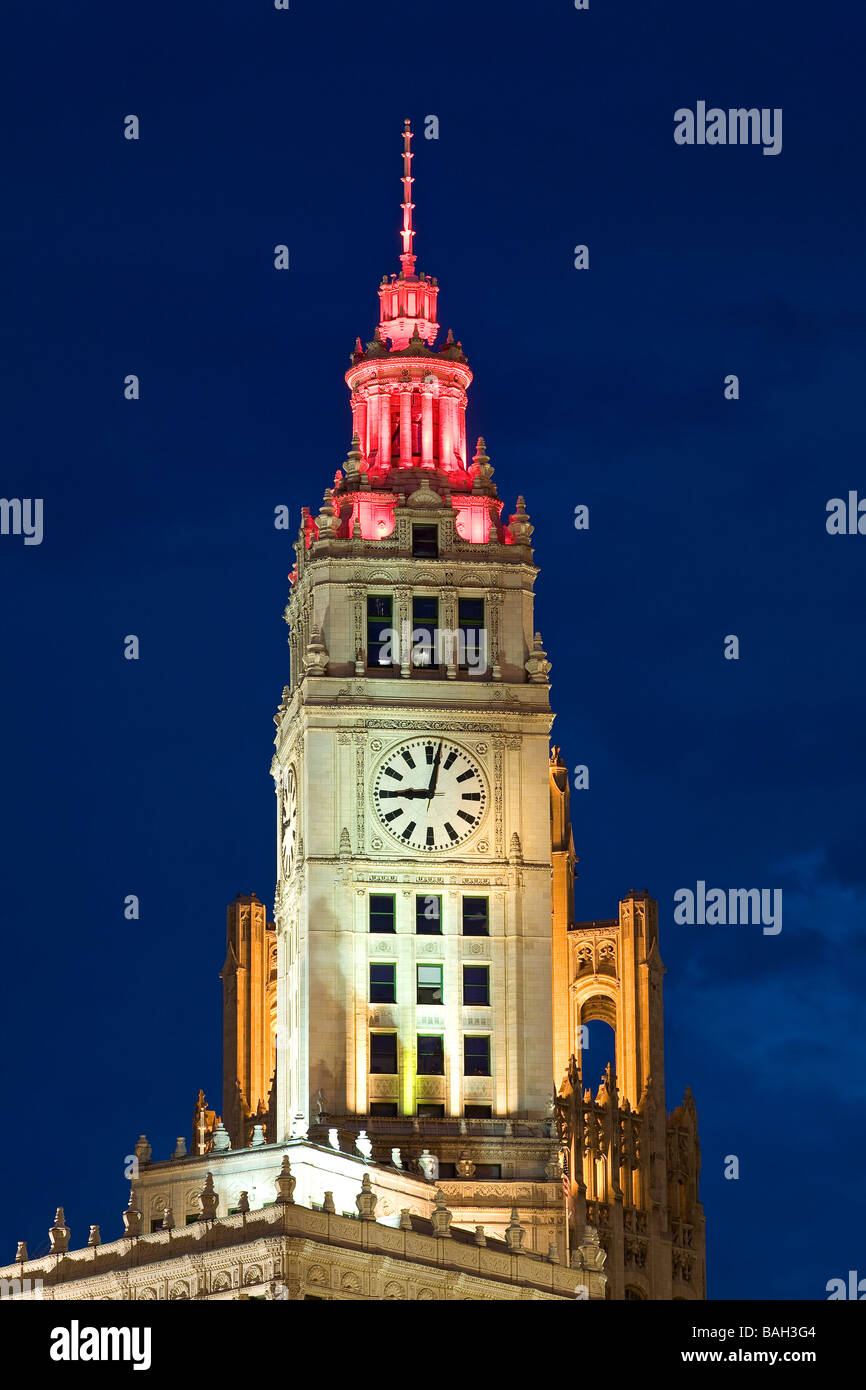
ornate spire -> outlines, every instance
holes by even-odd
[[[406,279],[414,276],[416,257],[413,252],[414,229],[412,223],[412,212],[414,208],[411,192],[411,186],[414,181],[411,174],[411,163],[413,156],[411,150],[412,131],[409,119],[405,119],[403,130],[403,201],[401,205],[403,214],[403,224],[401,233],[402,245],[402,252],[400,256],[401,273]]]

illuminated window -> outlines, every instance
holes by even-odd
[[[416,934],[441,934],[442,930],[441,919],[441,895],[417,894],[415,902]]]
[[[391,895],[370,894],[369,903],[369,929],[371,933],[395,933],[395,897]]]
[[[489,916],[488,899],[480,897],[464,897],[462,901],[462,931],[465,936],[489,936]]]
[[[487,1076],[491,1075],[490,1066],[490,1036],[469,1035],[464,1037],[464,1076]]]
[[[396,967],[395,963],[370,963],[370,975],[369,998],[371,1003],[394,1003],[396,999],[396,983],[395,979]]]
[[[389,666],[399,663],[394,649],[393,632],[393,598],[389,595],[367,595],[367,666]]]
[[[387,1074],[396,1075],[398,1070],[397,1063],[397,1032],[376,1032],[370,1034],[370,1073],[375,1074]]]
[[[471,1104],[464,1107],[464,1117],[468,1119],[488,1119],[492,1117],[492,1105]]]
[[[439,1005],[443,1003],[443,966],[424,964],[417,966],[417,1003],[427,1005]]]
[[[412,530],[412,551],[413,557],[422,558],[438,558],[438,528],[434,525],[413,525]]]
[[[463,1005],[480,1005],[485,1006],[490,1004],[489,979],[489,966],[463,965]]]
[[[444,1044],[442,1035],[419,1035],[417,1037],[417,1069],[419,1075],[444,1075]]]

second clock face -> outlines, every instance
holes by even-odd
[[[486,808],[487,790],[483,775],[476,761],[464,751],[447,740],[431,737],[411,740],[391,750],[374,776],[373,799],[378,819],[391,836],[416,851],[440,851],[452,848],[467,839],[480,824]]]

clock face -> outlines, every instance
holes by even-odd
[[[466,840],[481,823],[487,805],[487,788],[479,765],[469,754],[447,740],[429,737],[411,740],[392,749],[376,772],[373,784],[373,800],[377,815],[384,829],[398,841],[417,851],[441,851],[450,849]]]
[[[294,866],[296,852],[298,825],[297,802],[297,787],[294,769],[287,770],[285,784],[282,795],[281,834],[281,848],[283,875],[287,878],[291,876]]]

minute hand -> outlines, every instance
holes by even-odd
[[[442,742],[441,740],[434,759],[431,780],[427,791],[428,805],[434,794],[437,786],[442,747]]]

